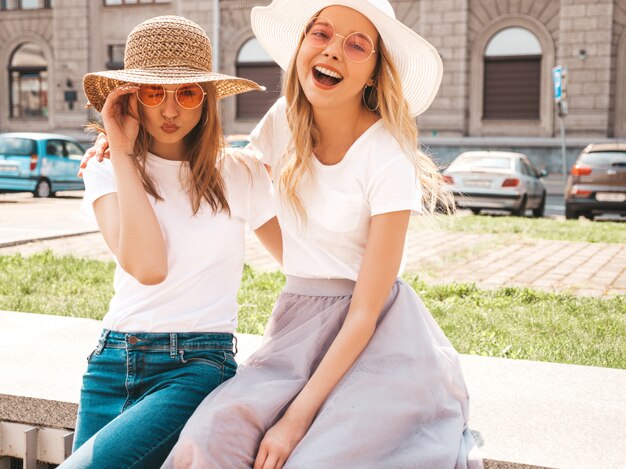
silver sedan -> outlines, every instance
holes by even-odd
[[[457,207],[470,209],[473,213],[477,214],[483,209],[506,210],[517,216],[525,216],[527,209],[531,209],[534,217],[543,217],[546,200],[546,188],[542,178],[547,175],[547,171],[538,171],[526,156],[520,153],[495,151],[471,151],[460,154],[444,172],[444,179],[451,187]]]

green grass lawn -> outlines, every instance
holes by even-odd
[[[626,223],[618,222],[582,220],[558,220],[542,218],[536,218],[480,215],[476,216],[468,215],[456,215],[452,216],[438,216],[433,220],[416,218],[413,223],[424,228],[460,232],[503,234],[513,234],[529,238],[554,240],[613,243],[626,243]]]
[[[482,290],[472,285],[462,284],[431,286],[416,277],[406,277],[407,281],[413,286],[458,351],[462,353],[626,369],[626,295],[604,299],[540,292],[522,288],[503,288],[496,290]],[[16,256],[0,256],[0,309],[101,319],[105,313],[112,291],[113,263],[69,257],[58,257],[48,252],[27,257]],[[241,306],[239,332],[261,334],[269,316],[274,302],[284,284],[284,276],[279,272],[261,273],[246,266],[239,298]]]
[[[68,256],[55,256],[50,251],[26,257],[20,255],[0,256],[0,309],[87,318],[101,319],[106,312],[113,290],[113,276],[116,264]]]

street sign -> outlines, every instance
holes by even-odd
[[[558,114],[560,118],[561,149],[561,153],[563,176],[563,180],[567,179],[566,149],[565,136],[565,118],[568,112],[567,99],[567,68],[561,66],[557,66],[552,69],[554,99],[558,106]]]
[[[552,69],[553,82],[554,88],[554,101],[557,103],[566,98],[566,78],[567,70],[561,66],[557,66]]]

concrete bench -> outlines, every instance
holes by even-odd
[[[478,441],[487,469],[530,468],[595,468],[602,469],[624,467],[626,456],[626,445],[624,435],[626,416],[626,370],[622,370],[462,355],[462,365],[472,400],[470,426]],[[0,469],[8,466],[8,456],[25,460],[25,469],[38,467],[36,461],[59,464],[70,451],[82,376],[86,366],[86,357],[95,346],[101,327],[98,321],[83,319],[0,311]],[[260,336],[239,335],[239,362],[250,355],[260,344]]]

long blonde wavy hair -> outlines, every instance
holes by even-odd
[[[197,124],[184,138],[185,153],[188,157],[184,160],[189,163],[189,177],[186,184],[192,207],[193,213],[197,213],[204,199],[209,205],[214,213],[223,210],[230,215],[230,209],[226,196],[226,190],[221,171],[225,144],[220,120],[215,88],[209,83],[199,83],[206,93],[202,106],[201,116]],[[137,119],[139,123],[139,132],[134,144],[132,157],[137,167],[146,192],[159,200],[163,200],[157,189],[154,181],[146,168],[146,160],[149,146],[152,138],[145,126],[141,105],[139,105]],[[96,123],[91,123],[87,127],[98,132],[105,132],[103,125]],[[127,114],[132,114],[129,108],[127,98],[122,103],[123,108]]]
[[[375,112],[380,116],[385,126],[399,143],[406,156],[414,166],[417,178],[422,188],[422,205],[425,214],[433,214],[437,209],[451,212],[452,198],[436,165],[430,157],[420,150],[418,142],[418,131],[415,119],[410,115],[408,105],[403,95],[400,77],[382,41],[379,38],[377,50],[378,57],[373,75],[374,87],[364,95],[370,109],[378,106]],[[299,186],[306,174],[310,174],[312,170],[312,154],[320,140],[320,134],[314,122],[312,108],[304,93],[298,78],[296,64],[297,52],[293,57],[283,83],[283,90],[287,104],[287,118],[291,132],[291,139],[286,152],[282,157],[278,167],[278,179],[280,190],[290,208],[301,221],[306,221],[306,212],[298,193]],[[297,51],[302,46],[302,36]]]

